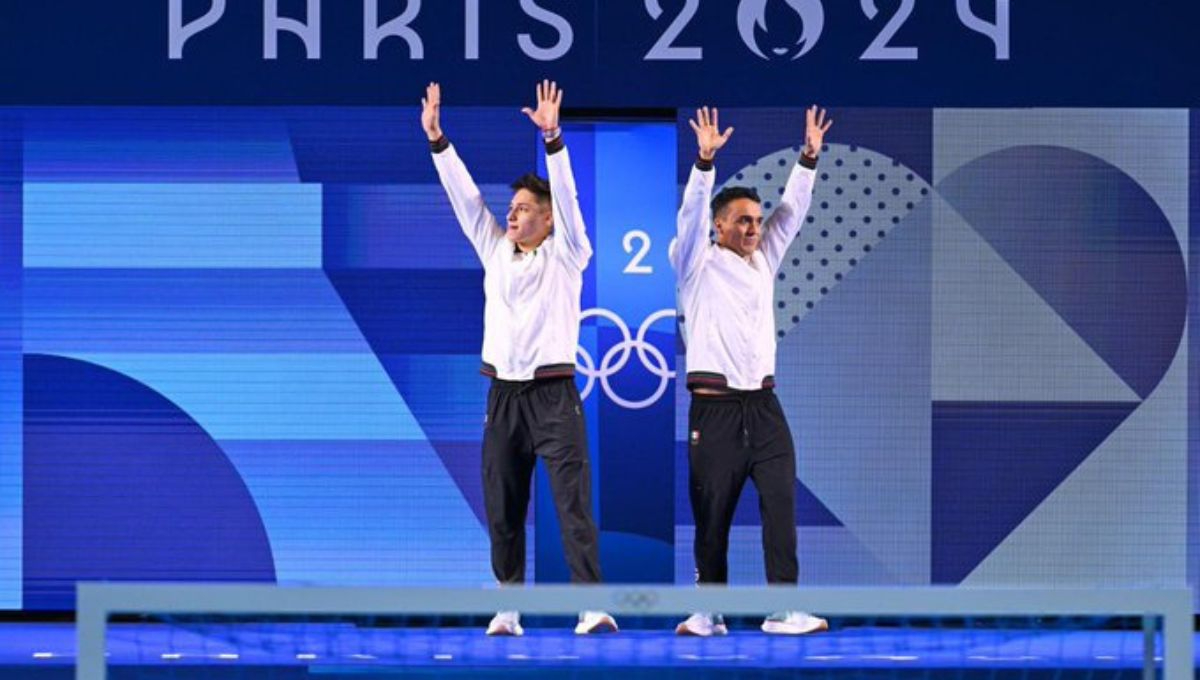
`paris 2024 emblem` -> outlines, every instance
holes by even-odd
[[[820,37],[824,24],[824,12],[821,0],[741,0],[738,9],[737,23],[740,36],[748,48],[758,57],[770,60],[779,59],[796,60],[811,50]],[[771,14],[773,30],[768,28],[768,10]],[[786,21],[789,12],[794,15],[791,21]]]

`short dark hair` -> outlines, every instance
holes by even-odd
[[[551,192],[549,182],[533,173],[526,173],[514,181],[510,186],[514,192],[524,189],[529,191],[535,195],[539,203],[543,204],[547,204],[551,203]]]
[[[713,197],[710,204],[713,217],[718,215],[730,202],[740,199],[748,199],[761,204],[761,200],[756,190],[752,187],[740,186],[730,186],[724,188]]]

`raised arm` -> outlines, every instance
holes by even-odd
[[[832,120],[826,120],[826,111],[813,106],[806,111],[806,122],[805,145],[797,164],[792,169],[779,204],[765,224],[761,250],[771,270],[777,270],[791,243],[798,234],[810,206],[816,177],[815,170],[825,134],[832,125]]]
[[[708,244],[712,221],[710,201],[715,179],[713,164],[716,152],[725,145],[734,131],[731,127],[720,133],[718,109],[705,107],[697,110],[696,118],[688,122],[696,134],[698,147],[698,158],[691,170],[677,219],[677,236],[669,257],[680,281],[685,282],[695,274],[705,248]]]
[[[563,142],[559,118],[563,94],[555,82],[544,80],[536,86],[537,109],[523,108],[522,112],[541,130],[546,147],[548,172],[552,198],[553,221],[556,239],[572,262],[581,270],[586,268],[593,252],[579,204],[577,189],[570,162],[569,154]]]
[[[436,170],[464,234],[468,237],[481,261],[486,262],[492,251],[504,238],[504,233],[495,217],[487,207],[480,191],[454,148],[445,136],[440,126],[440,86],[436,83],[430,83],[422,100],[422,126],[429,140]]]

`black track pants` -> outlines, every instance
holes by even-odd
[[[716,396],[693,394],[689,414],[689,481],[690,499],[696,526],[694,549],[698,583],[726,583],[728,579],[728,539],[737,503],[747,478],[751,479],[759,493],[764,557],[767,580],[772,584],[797,583],[798,567],[796,552],[795,494],[796,475],[794,447],[791,434],[780,404],[771,389]]]
[[[591,515],[590,476],[586,431],[580,399],[573,377],[517,382],[494,380],[489,391],[482,457],[483,485],[494,575],[501,584],[524,582],[526,553],[525,519],[530,497],[530,486],[537,459],[541,458],[546,466],[561,529],[565,555],[573,583],[596,583],[601,581],[597,530]]]

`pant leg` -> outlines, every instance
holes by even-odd
[[[593,520],[591,508],[591,482],[586,429],[581,402],[573,377],[556,380],[541,381],[527,394],[528,417],[536,455],[545,462],[559,522],[566,561],[573,583],[599,583],[602,579],[599,556],[598,530]]]
[[[698,583],[728,583],[728,540],[736,506],[747,476],[749,450],[743,441],[742,410],[736,399],[693,396],[689,412],[689,494],[696,527],[694,549]]]
[[[525,522],[530,496],[530,485],[536,460],[533,454],[530,440],[520,412],[517,391],[511,388],[500,388],[494,383],[488,394],[487,420],[484,432],[482,458],[483,490],[490,542],[493,574],[501,584],[525,582],[526,540]]]
[[[751,476],[759,494],[764,561],[767,579],[769,584],[796,584],[798,577],[795,495],[796,475],[795,452],[792,436],[780,404],[772,392],[761,398],[756,398],[748,406],[747,413],[755,449],[750,471]]]

